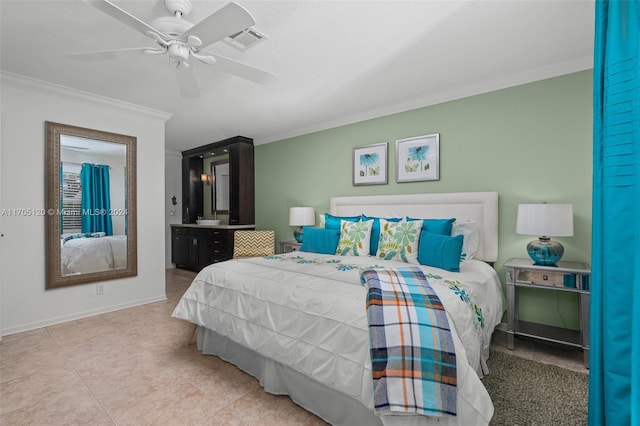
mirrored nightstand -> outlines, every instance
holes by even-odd
[[[526,336],[582,348],[584,352],[584,361],[587,368],[589,363],[589,311],[590,289],[590,268],[588,264],[579,262],[558,262],[557,266],[544,266],[534,265],[532,259],[516,258],[511,258],[505,261],[508,310],[507,343],[509,350],[514,348],[514,336],[519,335]],[[523,287],[537,288],[552,291],[572,292],[578,294],[580,323],[580,330],[574,330],[519,320],[518,290]]]
[[[281,241],[279,244],[280,248],[279,252],[282,253],[287,253],[295,251],[299,251],[300,248],[302,244],[295,241]]]

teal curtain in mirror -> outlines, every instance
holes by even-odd
[[[591,313],[590,346],[589,426],[640,425],[640,151],[640,1],[601,1],[595,2],[596,12],[594,61],[593,210]]]
[[[109,165],[96,165],[88,163],[83,163],[80,176],[82,188],[82,232],[105,232],[107,236],[113,234],[111,213],[110,210],[110,192]]]

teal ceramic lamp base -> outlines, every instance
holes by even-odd
[[[564,248],[560,243],[551,240],[547,237],[540,237],[538,240],[532,241],[527,245],[527,251],[529,255],[533,260],[535,265],[548,266],[556,266],[557,262],[561,259],[564,253]]]
[[[303,229],[304,228],[300,227],[296,229],[295,229],[293,233],[295,239],[298,243],[302,243],[303,241]]]

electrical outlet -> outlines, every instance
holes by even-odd
[[[101,284],[97,284],[96,289],[96,295],[104,295],[104,284],[100,283]]]

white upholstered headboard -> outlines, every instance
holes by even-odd
[[[460,221],[469,220],[475,220],[478,226],[480,242],[475,258],[489,262],[497,262],[498,252],[498,192],[466,192],[464,193],[438,193],[394,195],[335,197],[330,199],[330,213],[339,216],[350,216],[362,214],[377,217],[401,217],[408,216],[418,218],[455,218]]]

